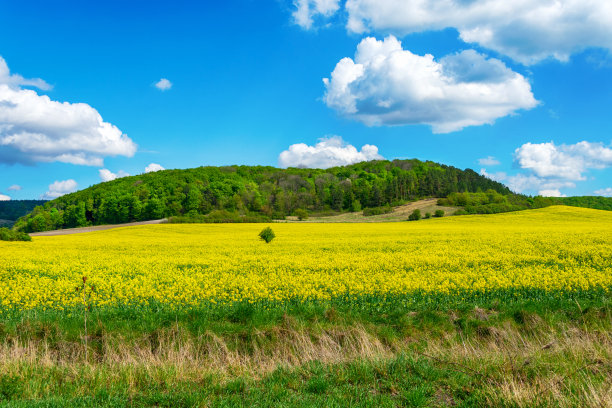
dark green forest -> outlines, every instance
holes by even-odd
[[[17,219],[29,213],[37,206],[43,205],[46,201],[40,200],[12,200],[10,201],[0,201],[0,227],[7,226],[11,227]]]
[[[554,198],[555,203],[571,206],[590,208],[603,210],[612,211],[612,197],[592,196],[577,196],[573,197],[568,197]]]
[[[445,197],[454,192],[475,192],[491,190],[502,195],[512,194],[506,186],[482,176],[470,169],[463,170],[429,161],[425,162],[414,159],[406,160],[363,162],[348,166],[325,169],[278,168],[258,166],[201,167],[183,170],[168,170],[128,177],[98,184],[78,192],[66,195],[38,206],[30,214],[16,221],[15,229],[27,232],[32,232],[91,225],[110,224],[157,219],[174,216],[196,216],[218,211],[226,211],[243,217],[256,216],[271,219],[281,219],[301,208],[312,213],[354,211],[402,203],[426,197]]]

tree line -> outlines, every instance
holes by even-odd
[[[122,178],[98,184],[81,191],[69,194],[35,207],[31,213],[16,222],[15,229],[30,232],[85,226],[157,219],[174,216],[198,216],[221,210],[244,216],[255,215],[281,219],[299,209],[315,212],[333,212],[356,211],[401,203],[426,197],[444,197],[455,192],[473,192],[491,190],[503,195],[511,194],[508,188],[469,169],[464,170],[428,161],[414,160],[374,161],[327,169],[278,168],[263,166],[239,166],[207,167],[179,170],[168,170]]]

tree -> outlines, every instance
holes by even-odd
[[[259,234],[259,237],[264,241],[267,243],[271,242],[275,237],[275,233],[273,231],[270,227],[266,227],[266,228],[262,230]]]
[[[408,221],[416,221],[421,219],[421,213],[419,209],[415,209],[410,215],[408,219]]]
[[[294,212],[297,217],[300,221],[308,219],[308,211],[300,208],[294,211]]]
[[[443,217],[445,213],[444,210],[436,210],[434,214],[434,217]]]

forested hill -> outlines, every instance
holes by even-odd
[[[280,219],[300,208],[310,211],[357,211],[364,207],[376,207],[426,197],[444,197],[453,192],[471,192],[492,190],[509,195],[509,189],[503,185],[484,177],[469,169],[463,170],[431,162],[415,160],[378,161],[364,162],[348,166],[325,169],[282,169],[258,166],[203,167],[183,170],[168,170],[122,178],[93,186],[48,202],[17,222],[14,228],[30,232],[89,225],[110,224],[163,218],[168,216],[206,214],[214,210],[226,210],[236,214],[257,215]]]

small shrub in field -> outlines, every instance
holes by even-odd
[[[296,209],[295,212],[295,214],[300,221],[308,219],[308,211],[304,209]]]
[[[427,212],[426,211],[424,218],[427,219],[431,218],[431,213]]]
[[[443,217],[445,213],[444,210],[436,210],[434,214],[434,217]]]
[[[408,221],[416,221],[421,219],[421,213],[419,209],[415,209],[410,215],[408,219]]]
[[[273,231],[270,227],[266,227],[266,228],[262,230],[259,234],[259,237],[267,243],[271,242],[275,237],[275,233]]]
[[[7,228],[0,228],[0,240],[7,241],[31,241],[31,237],[27,234],[23,232],[11,230]]]

